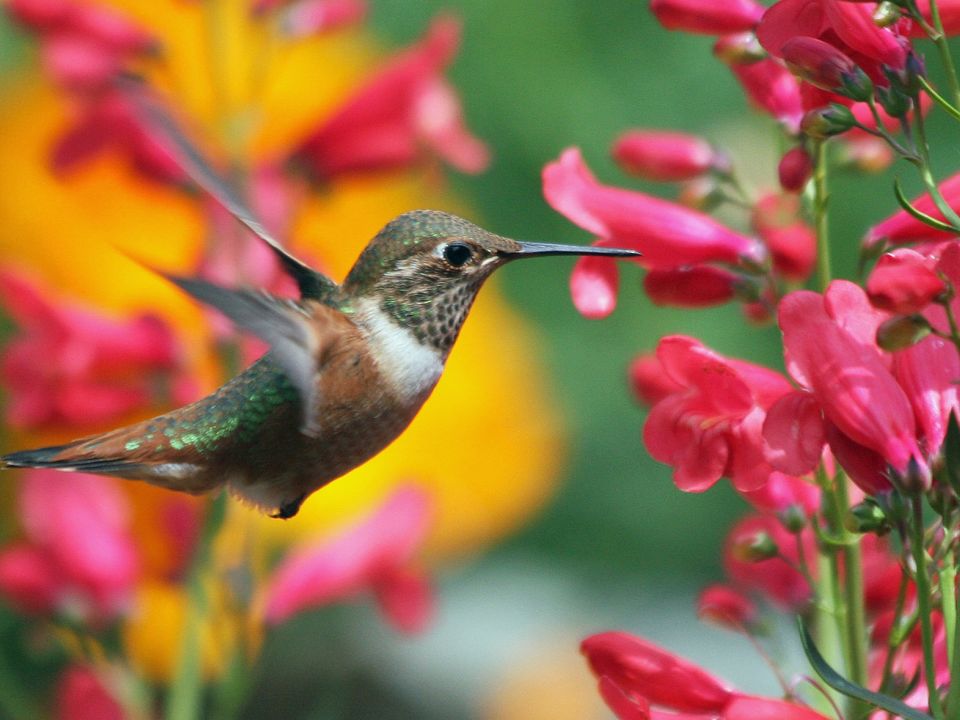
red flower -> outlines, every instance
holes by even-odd
[[[903,248],[884,254],[878,261],[867,281],[866,290],[871,303],[877,308],[896,314],[910,314],[920,312],[939,295],[946,290],[946,286],[936,271],[936,259],[909,249]]]
[[[697,666],[647,641],[623,632],[605,632],[586,638],[581,644],[581,650],[599,682],[601,694],[620,720],[668,720],[757,720],[763,718],[776,718],[780,720],[825,720],[823,716],[804,707],[786,701],[746,695],[738,692]],[[651,711],[651,705],[678,713]]]
[[[749,516],[736,523],[727,536],[723,554],[725,571],[737,586],[760,593],[778,605],[789,610],[797,610],[805,606],[811,596],[811,589],[805,577],[795,568],[801,565],[797,539],[803,544],[806,557],[811,558],[816,557],[816,542],[812,531],[807,527],[798,535],[793,535],[785,529],[779,520],[771,516]],[[776,556],[759,559],[746,556],[744,550],[761,540],[772,543],[776,550]],[[815,575],[815,567],[808,567],[809,571]]]
[[[650,0],[650,10],[661,24],[668,29],[694,33],[721,34],[752,30],[764,13],[764,7],[753,0],[727,0],[721,4],[710,0]]]
[[[743,281],[741,277],[727,270],[709,265],[695,265],[671,269],[652,269],[644,277],[643,288],[654,304],[676,307],[695,308],[709,307],[725,303],[734,298],[738,287]]]
[[[774,471],[763,486],[758,489],[739,493],[759,512],[775,514],[794,508],[800,509],[807,517],[811,517],[820,509],[820,491],[817,485],[807,479]],[[822,431],[817,447],[818,451],[823,447]]]
[[[781,64],[769,58],[756,62],[744,64],[737,63],[731,64],[730,68],[742,86],[750,102],[779,121],[791,133],[798,133],[805,110],[798,80]]]
[[[101,680],[89,667],[74,665],[66,669],[59,679],[56,691],[56,720],[124,720],[127,716],[122,707],[108,691]]]
[[[343,600],[365,590],[373,591],[387,619],[400,631],[411,633],[423,630],[432,613],[432,596],[426,579],[410,567],[412,557],[422,542],[429,527],[430,499],[425,492],[413,485],[398,489],[372,514],[333,538],[305,547],[286,557],[271,579],[267,588],[264,615],[269,624],[277,624],[303,610]]]
[[[452,166],[464,172],[481,172],[489,161],[487,147],[464,128],[459,102],[454,91],[441,74],[456,53],[460,35],[460,24],[451,18],[443,17],[434,21],[423,40],[397,57],[371,79],[331,117],[310,133],[292,153],[291,160],[306,170],[315,180],[327,179],[349,172],[388,169],[409,165],[417,159],[423,146],[428,147]]]
[[[655,355],[651,354],[638,355],[631,364],[629,370],[630,385],[639,402],[649,406],[653,405],[673,393],[683,389],[682,385],[674,381],[663,372],[661,364]]]
[[[801,193],[812,174],[812,160],[806,149],[800,146],[796,146],[785,153],[778,164],[778,178],[781,186],[785,191],[793,193]]]
[[[728,586],[720,584],[713,584],[701,591],[697,603],[697,615],[702,620],[706,620],[718,625],[740,631],[752,624],[757,619],[757,606],[748,598],[738,591]]]
[[[28,542],[8,546],[0,552],[0,591],[26,610],[43,613],[55,610],[94,619],[111,617],[126,608],[139,574],[139,561],[130,529],[129,508],[125,497],[111,478],[77,473],[65,478],[57,472],[48,470],[31,470],[24,474],[19,497],[19,512]]]
[[[757,489],[765,483],[773,469],[764,459],[761,431],[766,410],[776,398],[790,391],[789,385],[783,377],[771,370],[740,361],[729,360],[710,350],[691,337],[669,336],[660,341],[656,352],[662,370],[680,389],[663,398],[651,410],[644,427],[644,441],[649,452],[656,460],[674,466],[674,481],[681,490],[697,492],[705,490],[726,475],[739,490]]]
[[[781,49],[782,58],[793,73],[802,79],[818,88],[863,101],[872,96],[872,84],[863,72],[850,57],[832,45],[812,37],[795,37],[784,43]]]
[[[621,135],[612,147],[612,156],[625,171],[640,177],[657,181],[680,181],[694,178],[724,163],[725,159],[704,139],[690,134],[666,131],[632,130]]]
[[[0,371],[9,390],[7,420],[16,427],[29,428],[58,423],[80,427],[103,424],[154,401],[158,378],[167,381],[176,401],[185,402],[195,397],[196,387],[181,371],[176,341],[170,329],[158,318],[145,314],[123,321],[104,318],[86,309],[49,301],[44,293],[21,276],[9,271],[0,271],[0,291],[6,308],[21,331],[9,342],[0,361]]]
[[[815,266],[817,250],[815,231],[800,218],[800,202],[796,196],[784,194],[767,194],[759,199],[752,210],[751,225],[766,244],[771,256],[774,268],[789,280],[802,281],[808,278]]]

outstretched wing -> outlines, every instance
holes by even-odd
[[[164,274],[168,279],[193,297],[223,313],[239,327],[259,337],[270,345],[272,357],[288,377],[300,395],[304,412],[301,432],[315,438],[321,429],[317,411],[319,405],[316,387],[316,375],[321,368],[322,360],[342,335],[343,325],[337,322],[338,311],[317,303],[309,310],[296,301],[280,298],[258,290],[232,290],[198,279]]]
[[[263,225],[223,178],[216,173],[211,164],[187,136],[158,98],[152,95],[148,87],[141,81],[129,76],[122,76],[116,83],[133,105],[141,121],[160,147],[170,154],[188,176],[229,211],[234,217],[267,244],[276,255],[287,273],[296,281],[302,297],[322,300],[336,290],[337,285],[334,281],[310,267],[286,250],[283,246]]]

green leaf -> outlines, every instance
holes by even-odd
[[[960,233],[958,229],[921,211],[914,207],[904,194],[898,178],[894,180],[894,189],[897,201],[906,212],[916,219],[936,229],[957,234]]]
[[[872,691],[848,680],[831,667],[817,649],[813,639],[802,620],[798,617],[798,623],[802,645],[807,657],[814,669],[826,684],[844,695],[867,703],[877,708],[887,711],[904,720],[933,720],[930,716],[908,706],[896,698]]]

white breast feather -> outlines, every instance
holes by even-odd
[[[440,353],[435,349],[419,342],[413,333],[399,325],[383,312],[376,302],[368,300],[359,305],[358,314],[369,339],[371,352],[380,371],[398,398],[409,399],[418,396],[433,387],[441,375],[444,365]]]

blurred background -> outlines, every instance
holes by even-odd
[[[644,414],[628,390],[627,365],[638,352],[652,350],[663,334],[688,333],[721,352],[782,369],[776,328],[747,325],[736,306],[697,312],[654,308],[642,294],[638,267],[623,269],[619,307],[608,320],[590,322],[576,313],[567,293],[571,262],[559,258],[507,267],[492,283],[527,329],[534,355],[529,376],[543,384],[558,463],[547,484],[504,529],[437,560],[438,618],[426,634],[400,638],[384,626],[368,603],[337,607],[299,617],[269,635],[254,673],[256,685],[242,717],[339,718],[478,718],[488,720],[609,717],[596,700],[592,679],[577,652],[578,640],[593,632],[614,628],[634,631],[698,661],[749,691],[774,690],[774,681],[743,640],[695,622],[694,598],[699,587],[722,578],[720,551],[727,527],[745,508],[724,481],[702,495],[682,494],[671,483],[669,469],[649,459],[640,439]],[[620,173],[607,152],[616,135],[629,127],[668,128],[695,132],[730,150],[737,167],[753,187],[773,187],[778,145],[772,122],[749,111],[733,76],[710,55],[711,39],[664,31],[640,0],[542,0],[533,4],[502,0],[372,0],[368,31],[383,52],[414,42],[438,11],[451,11],[464,20],[464,42],[449,75],[460,93],[470,129],[489,143],[494,159],[488,171],[475,176],[448,173],[452,193],[442,200],[495,232],[520,239],[584,244],[592,239],[546,206],[540,191],[540,170],[565,147],[578,145],[601,181],[670,196],[672,187],[648,185]],[[833,222],[841,276],[854,274],[857,242],[865,227],[895,208],[888,175],[835,177]],[[5,21],[0,21],[0,65],[6,89],[28,77],[36,62],[35,44]],[[433,439],[467,469],[486,453],[482,427],[463,433],[457,423],[433,426]],[[507,469],[526,454],[523,441],[499,445],[507,452],[484,461]],[[501,341],[496,322],[486,322],[481,342],[495,353]],[[509,426],[513,408],[506,404],[483,421]],[[0,193],[9,193],[20,179],[8,170],[0,178]],[[783,653],[792,654],[790,629],[783,633]],[[492,491],[510,495],[511,485],[501,479]],[[325,491],[310,502],[321,505]]]

